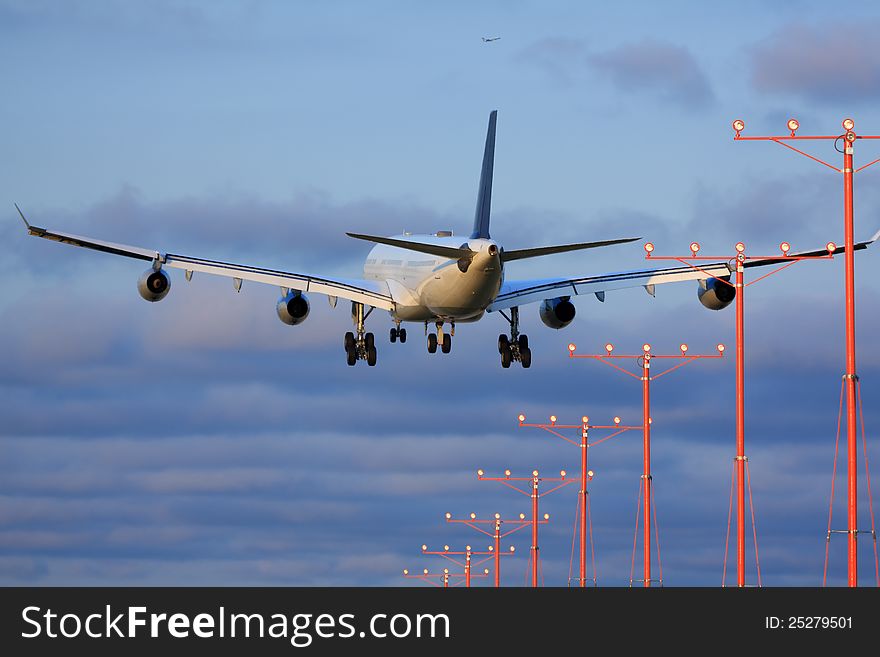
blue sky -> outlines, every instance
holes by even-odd
[[[343,236],[348,229],[371,233],[470,228],[488,112],[499,109],[492,233],[509,248],[637,235],[656,242],[659,253],[680,254],[696,239],[707,252],[726,254],[742,239],[751,253],[773,253],[782,239],[801,249],[842,240],[842,184],[837,174],[769,143],[733,143],[730,121],[742,117],[748,134],[779,134],[793,115],[804,133],[831,134],[851,115],[859,133],[879,133],[880,56],[875,37],[880,18],[872,2],[847,3],[845,34],[838,7],[819,2],[739,3],[729,10],[698,3],[462,2],[0,2],[0,122],[0,182],[3,291],[0,295],[0,445],[0,584],[404,585],[400,570],[443,567],[419,555],[419,545],[481,546],[478,535],[443,524],[442,513],[519,514],[529,500],[475,478],[475,472],[577,471],[577,449],[516,427],[515,416],[639,420],[638,386],[597,364],[566,359],[566,343],[594,352],[608,341],[633,351],[646,341],[667,352],[683,341],[699,352],[733,341],[733,308],[715,314],[698,304],[693,284],[660,287],[654,300],[639,289],[577,300],[577,320],[561,333],[544,328],[533,305],[521,313],[535,353],[531,370],[501,370],[493,343],[506,324],[497,315],[458,328],[452,356],[427,355],[417,325],[406,345],[386,343],[389,320],[377,313],[368,324],[381,339],[377,368],[346,367],[341,346],[349,311],[313,297],[310,320],[292,328],[275,319],[276,289],[246,284],[238,296],[227,281],[176,278],[168,299],[148,305],[134,291],[142,265],[27,238],[11,204],[16,200],[35,224],[154,248],[300,271],[358,276],[368,247]],[[747,290],[747,435],[764,583],[814,586],[821,577],[843,349],[842,262],[802,264]],[[719,585],[733,445],[733,361],[696,365],[656,383],[654,470],[666,584]],[[641,451],[633,433],[594,450],[593,513],[600,585],[628,583]],[[870,460],[878,462],[878,254],[868,250],[857,261],[858,343]],[[513,264],[507,277],[601,272],[644,265],[639,244]],[[545,583],[564,586],[569,568],[574,490],[544,500],[553,520],[542,532]],[[878,169],[856,176],[856,236],[868,237],[880,226]],[[523,532],[503,576],[508,585],[526,581],[528,537]],[[843,583],[843,543],[832,543],[832,582]],[[880,156],[872,142],[860,142],[855,159],[862,165]],[[874,575],[868,540],[862,540],[862,583]],[[829,143],[810,151],[837,164]]]

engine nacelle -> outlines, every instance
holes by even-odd
[[[161,269],[156,270],[151,268],[143,273],[139,279],[137,285],[138,291],[142,298],[151,302],[156,302],[161,300],[170,292],[171,282],[170,277]]]
[[[310,310],[310,305],[306,296],[298,291],[290,291],[287,295],[279,299],[276,308],[277,315],[282,322],[289,325],[297,325],[303,322],[309,314]]]
[[[560,329],[565,327],[571,323],[576,315],[576,311],[575,307],[568,296],[557,298],[544,300],[540,307],[540,316],[543,323],[547,326],[554,329]]]
[[[697,293],[700,301],[704,307],[714,310],[720,310],[726,308],[735,298],[736,294],[736,290],[729,282],[730,276],[721,278],[726,282],[713,278],[701,280],[699,282]]]

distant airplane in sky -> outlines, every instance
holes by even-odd
[[[482,37],[482,41],[485,43],[496,41],[500,39],[502,37]]]
[[[322,277],[204,259],[93,239],[32,226],[15,205],[30,235],[152,263],[136,283],[140,295],[149,302],[160,301],[170,292],[171,280],[166,268],[183,269],[188,282],[196,271],[232,278],[235,291],[240,291],[243,279],[281,287],[281,296],[275,307],[279,319],[290,326],[302,323],[309,315],[310,305],[305,292],[326,295],[334,308],[339,297],[350,301],[354,330],[344,334],[344,345],[348,366],[364,359],[372,367],[378,357],[373,333],[366,331],[366,320],[376,308],[390,312],[390,342],[406,342],[407,334],[402,322],[424,323],[428,353],[450,353],[456,323],[476,322],[487,312],[498,312],[509,323],[509,334],[500,334],[497,345],[504,369],[516,361],[528,369],[532,356],[527,335],[519,333],[519,306],[540,301],[539,316],[547,328],[560,329],[570,324],[577,313],[570,297],[591,293],[604,302],[606,291],[643,286],[651,296],[657,284],[698,279],[698,298],[705,307],[719,311],[735,299],[735,289],[717,279],[729,279],[732,267],[726,262],[710,263],[697,270],[689,266],[626,271],[585,277],[505,280],[505,264],[518,260],[630,242],[640,239],[635,237],[512,250],[505,250],[489,234],[497,110],[490,113],[472,233],[466,238],[454,236],[452,230],[441,230],[429,235],[402,234],[391,237],[346,233],[351,237],[376,244],[368,254],[361,279]],[[748,267],[778,263],[777,259],[749,261]],[[878,238],[877,234],[871,240],[854,246],[862,250]],[[825,249],[808,254],[828,253]]]

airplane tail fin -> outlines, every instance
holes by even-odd
[[[490,114],[481,172],[473,230],[470,238],[489,238],[489,229],[493,175],[496,126],[497,110],[493,110]]]

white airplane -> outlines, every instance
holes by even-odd
[[[240,291],[243,280],[279,286],[282,294],[276,306],[277,317],[287,325],[299,325],[309,316],[310,306],[306,293],[326,295],[334,308],[339,297],[350,300],[355,331],[344,334],[344,345],[348,366],[364,359],[372,367],[377,358],[374,334],[366,331],[365,322],[374,309],[387,310],[394,325],[390,331],[390,342],[407,342],[403,322],[424,323],[428,351],[449,353],[456,323],[476,322],[487,312],[498,312],[509,322],[510,332],[499,336],[498,345],[502,367],[509,368],[513,361],[530,368],[532,356],[527,336],[519,333],[519,306],[540,301],[539,316],[547,327],[560,330],[572,322],[576,312],[571,296],[593,294],[603,302],[606,291],[641,286],[652,296],[656,284],[698,280],[698,299],[706,307],[717,311],[728,306],[735,298],[735,288],[718,282],[729,278],[732,268],[728,262],[709,263],[697,270],[689,266],[636,270],[582,277],[529,280],[505,280],[505,264],[517,260],[634,241],[641,238],[627,238],[505,251],[489,234],[497,110],[490,113],[472,234],[465,238],[453,236],[452,231],[438,231],[430,235],[403,234],[387,238],[347,232],[352,237],[377,244],[367,256],[362,279],[343,279],[308,275],[204,259],[104,241],[41,228],[30,224],[16,204],[17,209],[30,235],[144,261],[151,263],[136,284],[142,298],[153,303],[166,297],[172,284],[167,269],[183,269],[188,282],[196,271],[232,278],[235,290]],[[747,261],[747,267],[779,263],[777,259]],[[856,244],[854,249],[863,249],[876,240],[880,232],[870,240]],[[819,255],[828,251],[822,250],[791,255]],[[843,247],[836,247],[832,253],[843,253]],[[436,326],[436,332],[428,332],[429,324]]]
[[[498,40],[502,37],[482,37],[482,41],[485,43],[493,42]]]

